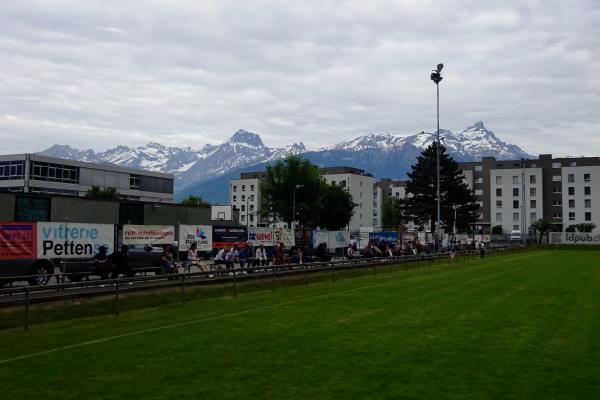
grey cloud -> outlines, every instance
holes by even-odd
[[[409,133],[435,129],[435,88],[427,77],[430,69],[439,62],[445,62],[444,79],[441,85],[441,125],[456,131],[481,118],[501,137],[534,153],[564,151],[592,155],[600,150],[600,143],[592,139],[600,127],[598,86],[600,11],[595,1],[557,2],[370,1],[342,3],[335,1],[280,2],[264,0],[245,3],[235,1],[169,2],[154,1],[58,2],[35,1],[9,3],[0,17],[0,94],[0,129],[4,152],[36,151],[58,142],[101,150],[118,144],[141,145],[151,141],[196,147],[222,141],[240,127],[260,133],[268,146],[282,145],[301,140],[313,148],[331,144],[362,134],[386,132]]]

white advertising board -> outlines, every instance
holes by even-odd
[[[114,251],[114,226],[109,224],[57,223],[59,222],[39,222],[37,225],[37,246],[38,258],[62,258],[66,259],[81,258],[90,258],[97,254],[100,246],[106,246],[108,255]]]
[[[179,225],[179,251],[187,251],[193,243],[197,243],[197,251],[212,251],[212,226],[208,225]]]
[[[146,244],[172,244],[174,241],[174,226],[170,225],[123,225],[123,244],[127,245]]]
[[[600,233],[568,232],[550,232],[550,243],[556,244],[585,245],[600,245]]]
[[[275,245],[276,243],[283,242],[286,247],[290,247],[295,245],[295,238],[294,233],[291,229],[285,228],[273,228],[274,241]]]
[[[268,246],[274,246],[274,234],[272,228],[264,227],[248,227],[248,239],[252,244],[254,246],[261,246],[259,245]]]
[[[350,231],[329,231],[328,234],[328,248],[331,249],[344,248],[349,246],[350,240]]]
[[[313,248],[317,248],[321,243],[326,243],[328,246],[328,242],[329,232],[327,231],[318,231],[314,230],[312,234],[313,242]]]

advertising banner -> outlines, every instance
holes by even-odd
[[[331,249],[344,248],[348,246],[350,242],[350,231],[329,231],[328,234],[328,248]]]
[[[37,232],[35,223],[0,223],[0,260],[23,259],[35,259],[37,256],[37,241],[36,236]]]
[[[170,225],[123,225],[123,244],[127,245],[154,244],[171,244],[175,241],[174,226]]]
[[[298,229],[294,231],[295,241],[296,245],[301,248],[309,248],[313,246],[312,231],[313,230]]]
[[[213,248],[216,249],[233,246],[239,246],[246,243],[248,237],[246,227],[238,226],[239,227],[227,226],[213,226]]]
[[[208,225],[179,225],[179,251],[187,251],[193,243],[197,243],[197,251],[212,251],[212,226]]]
[[[325,243],[328,245],[329,232],[327,231],[313,231],[312,235],[313,241],[313,248],[316,249],[321,243]]]
[[[248,239],[252,244],[254,246],[258,246],[262,245],[268,247],[273,246],[274,242],[273,240],[274,238],[273,229],[265,227],[248,227]]]
[[[600,245],[600,233],[568,232],[550,232],[550,243],[556,244],[560,244],[593,245]]]
[[[273,228],[274,239],[274,243],[277,244],[282,241],[287,249],[295,245],[295,238],[294,233],[291,229],[285,228]]]
[[[38,258],[90,258],[97,254],[99,246],[106,246],[108,254],[114,252],[114,225],[108,224],[61,223],[55,222],[37,222],[37,250]]]
[[[399,236],[397,231],[381,231],[377,232],[369,233],[369,240],[382,241],[389,242],[393,242],[397,241]]]

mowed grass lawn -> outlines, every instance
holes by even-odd
[[[120,317],[105,316],[34,325],[30,331],[12,330],[0,333],[0,391],[2,399],[176,399],[398,399],[587,399],[600,398],[600,251],[535,250],[487,259],[341,280],[243,294],[237,297],[212,298],[123,313]]]

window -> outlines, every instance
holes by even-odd
[[[479,177],[481,178],[476,178],[474,181],[474,183],[483,183],[483,178]]]
[[[399,198],[400,197],[400,193],[398,192],[396,192],[395,195],[395,197]]]
[[[553,176],[552,177],[552,181],[558,182],[562,180],[562,179],[561,175],[555,175]]]
[[[536,200],[530,200],[530,208],[536,208],[537,204]]]
[[[559,162],[556,162],[552,163],[552,168],[561,168],[561,163]]]
[[[537,165],[534,163],[533,163],[529,166],[532,168],[536,168]]]
[[[482,171],[482,166],[480,165],[476,165],[474,168],[475,171],[478,172]]]
[[[497,185],[501,185],[502,183],[502,176],[496,176],[496,183]]]
[[[254,189],[255,185],[250,185],[250,191],[254,191]]]
[[[24,171],[25,161],[5,161],[0,163],[0,180],[17,180],[24,179]]]
[[[250,212],[251,211],[254,211],[254,205],[251,204],[249,207]]]
[[[483,194],[483,190],[479,189],[475,190],[475,195],[478,196],[482,196]]]
[[[590,212],[585,212],[585,221],[591,221],[592,219],[592,213]]]
[[[336,185],[336,181],[334,180],[332,180],[331,183],[331,185]]]
[[[561,192],[561,187],[559,186],[557,187],[553,187],[553,190],[552,188],[553,193],[555,193],[560,194]]]
[[[513,225],[513,230],[519,230],[520,229],[519,225]]]
[[[573,183],[575,182],[575,178],[574,174],[568,174],[568,183]]]
[[[341,187],[346,187],[346,180],[341,180],[339,184],[340,184]]]
[[[531,212],[530,215],[530,222],[533,222],[537,221],[537,216],[536,212]]]
[[[246,189],[245,185],[242,185],[242,191],[245,191]]]
[[[361,180],[360,182],[360,187],[364,186],[363,185],[363,183]]]
[[[573,187],[568,187],[568,195],[575,195],[575,188]]]
[[[562,212],[554,212],[553,214],[553,218],[558,219],[562,219]]]
[[[235,202],[237,201],[237,196],[235,195],[232,196],[232,201]]]
[[[140,176],[138,175],[130,175],[130,189],[136,190],[140,188]]]
[[[247,201],[246,200],[246,196],[244,195],[242,195],[241,200],[243,202]]]
[[[254,215],[249,215],[249,221],[252,222],[254,221]]]
[[[513,188],[513,195],[514,197],[518,197],[519,195],[519,188]]]
[[[502,213],[496,213],[496,221],[498,222],[502,222]]]
[[[501,188],[497,188],[496,191],[496,197],[501,197],[502,195],[502,190]]]
[[[237,185],[233,185],[233,192],[237,192]]]
[[[585,199],[584,202],[584,207],[587,208],[591,208],[591,199]]]
[[[568,207],[571,208],[575,208],[575,200],[573,199],[569,199],[568,202]]]
[[[562,200],[558,199],[559,200],[553,200],[553,206],[562,206]]]
[[[577,163],[573,161],[574,162],[570,162],[570,166],[573,167],[577,166]]]
[[[570,221],[574,221],[575,219],[575,212],[569,212],[568,217]]]
[[[513,213],[513,222],[518,222],[519,220],[519,213]]]
[[[502,200],[496,200],[496,208],[497,208],[501,209],[502,207]]]
[[[531,187],[530,190],[530,197],[536,197],[536,189],[535,187]]]
[[[536,175],[530,175],[529,178],[529,183],[532,184],[536,184]]]
[[[591,187],[589,186],[585,186],[584,189],[584,195],[591,195]]]
[[[245,211],[245,206],[243,203],[241,206],[241,211]]]
[[[517,176],[513,176],[512,179],[512,183],[515,184],[519,184],[519,177]]]
[[[363,195],[361,191],[359,194],[360,199],[361,198],[364,197],[361,195]]]
[[[513,207],[514,209],[518,209],[519,207],[519,200],[513,200]]]
[[[54,182],[70,183],[79,184],[79,167],[67,165],[48,163],[35,161],[31,161],[31,180],[38,180]],[[18,169],[14,171],[18,173]]]
[[[591,176],[588,172],[587,174],[584,174],[584,182],[590,182]]]
[[[241,214],[241,220],[244,221],[245,221],[245,217],[246,217],[244,213],[242,216]]]

